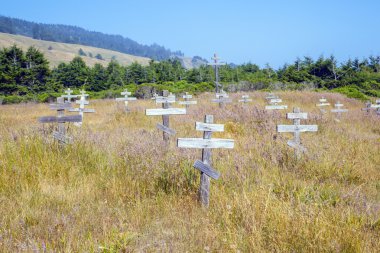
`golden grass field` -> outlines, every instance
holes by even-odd
[[[33,46],[40,50],[49,62],[51,67],[56,67],[62,62],[67,63],[71,61],[74,57],[79,56],[78,52],[80,48],[87,54],[87,56],[80,56],[85,62],[87,66],[92,66],[97,63],[101,64],[105,67],[111,61],[113,56],[121,65],[128,65],[134,62],[137,62],[145,66],[149,64],[150,59],[148,58],[131,55],[110,50],[76,44],[72,44],[55,42],[33,39],[25,36],[0,33],[0,48],[6,47],[6,48],[10,47],[14,44],[26,51],[29,47]],[[101,54],[104,60],[99,60],[94,57],[98,54]],[[92,53],[93,57],[88,57],[89,53]],[[52,49],[48,50],[50,46]]]
[[[266,93],[254,92],[249,94],[254,102],[245,107],[236,102],[242,93],[231,94],[235,101],[222,110],[210,102],[214,94],[208,93],[197,96],[198,105],[189,107],[188,115],[170,116],[170,124],[177,132],[177,137],[201,137],[203,133],[195,131],[195,121],[203,121],[204,114],[213,114],[215,123],[225,124],[225,133],[214,133],[213,137],[235,139],[235,148],[231,150],[213,150],[213,167],[221,173],[220,179],[211,181],[210,206],[208,210],[201,207],[197,200],[199,172],[191,166],[194,161],[201,158],[201,149],[177,149],[174,137],[167,148],[154,124],[162,121],[160,116],[145,116],[145,109],[157,107],[153,101],[141,100],[130,103],[131,112],[125,115],[122,104],[112,100],[91,100],[89,108],[96,108],[96,114],[86,114],[82,129],[68,124],[68,132],[75,137],[75,143],[61,150],[51,136],[54,125],[42,125],[37,122],[37,117],[56,114],[45,104],[0,105],[0,252],[378,252],[380,248],[380,117],[360,110],[364,106],[362,102],[331,93],[297,92],[276,92],[289,107],[289,113],[295,105],[310,115],[304,124],[319,124],[318,133],[301,133],[301,139],[309,153],[297,162],[294,151],[285,144],[293,135],[276,133],[276,124],[291,124],[284,111],[268,112],[264,110]],[[330,113],[322,116],[315,105],[323,94],[332,105],[339,99],[349,111],[338,124]]]

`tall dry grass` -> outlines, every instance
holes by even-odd
[[[190,107],[187,116],[170,116],[170,124],[177,132],[177,137],[201,137],[202,133],[195,131],[194,122],[203,120],[204,114],[213,114],[215,122],[225,124],[225,133],[213,133],[213,137],[232,138],[236,141],[234,150],[213,150],[213,167],[221,172],[221,179],[211,182],[210,209],[205,211],[197,202],[199,172],[192,167],[193,162],[201,157],[201,150],[177,149],[174,138],[168,148],[162,140],[162,134],[154,127],[162,118],[144,116],[144,108],[155,108],[153,101],[139,101],[130,103],[131,113],[123,113],[123,103],[119,104],[112,100],[91,101],[90,107],[96,109],[96,114],[86,114],[82,129],[69,124],[68,132],[75,138],[75,144],[62,149],[50,138],[53,126],[37,124],[38,116],[55,115],[45,104],[4,105],[0,107],[0,252],[156,252],[377,252],[380,245],[380,117],[360,111],[363,106],[359,101],[345,98],[338,94],[305,92],[286,92],[278,93],[291,110],[296,105],[309,114],[306,124],[318,124],[319,132],[301,134],[301,138],[309,153],[300,160],[296,160],[292,149],[286,146],[286,142],[293,135],[276,133],[276,124],[292,124],[285,117],[285,111],[269,112],[264,110],[265,93],[249,93],[254,102],[246,106],[234,103],[222,110],[209,102],[213,94],[207,93],[197,97],[199,105]],[[322,116],[315,104],[323,94],[332,104],[339,99],[350,111],[337,123],[331,113]],[[243,94],[232,94],[235,101]]]

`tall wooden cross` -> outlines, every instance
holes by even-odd
[[[89,101],[85,98],[89,96],[84,90],[81,90],[80,93],[81,93],[80,98],[79,100],[76,100],[76,104],[79,104],[79,108],[77,108],[69,109],[70,112],[79,112],[79,115],[83,116],[82,117],[82,122],[76,123],[76,126],[80,126],[82,125],[84,113],[95,113],[95,109],[91,109],[85,108],[85,105],[89,105]]]
[[[242,95],[242,99],[238,101],[240,102],[243,102],[245,104],[249,102],[252,102],[252,99],[249,98],[249,95]]]
[[[210,58],[214,61],[213,62],[208,64],[214,66],[215,74],[215,93],[219,93],[219,88],[223,87],[222,86],[219,82],[219,66],[224,65],[227,63],[219,62],[220,58],[218,57],[216,53],[214,53],[214,57]]]
[[[212,99],[212,102],[214,102],[219,104],[219,108],[224,108],[225,104],[227,103],[231,103],[232,101],[229,97],[227,93],[226,93],[222,88],[220,93],[216,93],[216,99]]]
[[[124,101],[125,105],[125,111],[128,112],[128,101],[133,101],[137,100],[136,97],[129,97],[130,94],[131,96],[131,92],[129,92],[126,88],[122,93],[121,91],[121,95],[124,95],[124,97],[120,98],[116,98],[116,101]]]
[[[272,98],[268,99],[269,101],[269,105],[266,105],[265,108],[267,110],[280,110],[287,109],[287,105],[283,105],[279,104],[282,103],[282,99],[278,98]]]
[[[347,112],[348,112],[348,109],[343,109],[341,108],[345,105],[341,104],[338,100],[336,104],[335,103],[335,108],[330,110],[332,113],[336,113],[337,114],[337,118],[335,120],[339,122],[340,122],[340,120],[342,113]]]
[[[72,95],[73,91],[73,89],[72,91],[69,87],[67,90],[65,90],[66,95],[61,95],[61,97],[66,98],[68,103],[71,103],[71,99],[74,98],[76,98],[80,96],[78,95]]]
[[[294,136],[293,140],[289,140],[287,143],[289,146],[295,149],[295,152],[296,158],[300,158],[301,154],[305,152],[306,152],[306,148],[302,146],[300,138],[300,133],[303,132],[314,132],[318,131],[318,126],[316,125],[301,125],[300,123],[301,119],[307,119],[307,113],[301,113],[299,108],[294,108],[292,113],[287,113],[287,119],[292,119],[293,121],[293,125],[277,125],[277,132],[282,133],[289,132],[293,132]]]
[[[64,116],[64,109],[68,109],[72,108],[70,103],[65,103],[63,97],[59,97],[56,104],[50,104],[50,109],[58,111],[57,112],[57,116],[50,116],[40,117],[39,120],[40,123],[58,123],[58,131],[54,131],[53,133],[53,137],[58,140],[59,144],[68,144],[72,143],[72,138],[66,135],[66,131],[65,124],[67,122],[74,122],[78,123],[82,121],[82,116],[80,115],[76,115]]]
[[[190,95],[187,91],[184,96],[183,94],[183,97],[184,101],[180,101],[179,104],[184,105],[185,105],[186,109],[190,108],[189,107],[189,105],[193,105],[198,103],[197,102],[196,100],[191,101],[188,99],[192,99],[192,95]]]
[[[203,206],[207,207],[209,206],[210,184],[210,178],[217,179],[219,178],[220,174],[219,172],[212,168],[212,153],[211,149],[216,148],[225,148],[232,149],[234,146],[234,140],[230,139],[211,139],[212,132],[224,132],[224,124],[213,124],[213,115],[206,115],[204,122],[196,122],[195,127],[197,131],[203,131],[203,138],[178,138],[177,143],[178,148],[202,148],[202,161],[198,160],[192,165],[201,172],[200,184],[199,193],[199,199]]]
[[[157,96],[156,99],[156,103],[161,103],[162,105],[162,109],[146,109],[146,115],[149,116],[162,116],[162,124],[158,123],[157,123],[156,127],[160,130],[163,131],[163,141],[168,142],[170,138],[170,135],[175,135],[176,131],[175,130],[170,128],[169,120],[169,116],[172,115],[181,115],[186,114],[186,108],[171,108],[170,104],[175,102],[175,97],[169,95],[168,91],[164,90],[163,92],[163,96]]]

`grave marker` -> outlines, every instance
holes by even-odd
[[[131,92],[129,92],[126,88],[122,93],[121,91],[121,95],[124,95],[124,97],[118,98],[116,98],[116,101],[124,101],[125,107],[125,111],[127,112],[129,111],[128,106],[128,101],[133,101],[137,100],[136,97],[129,97],[130,94],[131,96]]]
[[[234,140],[230,139],[211,139],[212,132],[224,132],[224,125],[220,124],[213,124],[213,115],[206,115],[204,122],[196,122],[196,131],[203,131],[203,138],[178,138],[177,143],[178,148],[202,148],[202,161],[198,160],[194,163],[193,167],[201,171],[201,175],[199,193],[199,199],[203,206],[207,207],[209,206],[210,184],[210,178],[217,179],[219,178],[220,174],[219,172],[212,168],[212,153],[211,148],[227,148],[232,149],[234,146]]]
[[[216,93],[216,99],[212,99],[212,102],[219,103],[219,108],[224,108],[225,104],[227,103],[231,103],[232,101],[229,97],[227,93],[222,89],[220,93]]]
[[[78,123],[75,123],[76,126],[81,126],[83,122],[83,119],[84,113],[95,113],[95,109],[91,109],[85,108],[85,105],[89,105],[89,101],[85,99],[87,98],[86,97],[90,96],[84,92],[86,91],[83,90],[79,92],[81,93],[79,100],[76,100],[76,104],[79,104],[79,108],[73,108],[68,111],[73,112],[79,112],[79,116],[80,114],[82,118],[82,121]]]
[[[172,115],[181,115],[186,114],[186,108],[172,108],[171,109],[170,104],[175,102],[175,97],[171,96],[169,96],[168,91],[164,90],[163,92],[163,96],[160,96],[156,97],[156,103],[162,103],[162,109],[146,109],[146,115],[149,116],[162,116],[162,120],[163,122],[162,124],[158,123],[157,128],[162,131],[163,131],[163,139],[166,143],[167,142],[169,141],[170,135],[175,135],[176,131],[175,130],[170,128],[169,121],[169,116]]]
[[[73,142],[72,137],[67,136],[66,133],[65,123],[68,122],[74,122],[78,123],[82,121],[82,116],[80,115],[74,115],[64,116],[64,110],[67,109],[71,108],[71,104],[67,103],[64,102],[64,98],[63,97],[59,97],[56,104],[50,104],[50,109],[58,111],[57,112],[57,116],[49,116],[41,117],[38,119],[40,123],[58,123],[58,131],[54,131],[53,134],[53,138],[55,138],[61,144],[69,144]]]
[[[252,99],[249,98],[249,95],[242,95],[242,99],[238,101],[240,102],[243,102],[245,104],[249,102],[252,102]]]
[[[197,104],[197,101],[193,100],[193,101],[188,100],[191,99],[192,99],[192,95],[190,95],[187,91],[184,96],[183,94],[183,97],[184,101],[180,101],[179,104],[184,105],[185,105],[186,109],[190,108],[189,107],[189,105],[193,105]]]
[[[67,90],[65,90],[66,95],[61,95],[61,97],[66,98],[68,103],[71,103],[71,99],[74,98],[76,98],[80,96],[78,95],[71,95],[72,92],[73,94],[73,89],[72,91],[69,87]]]
[[[317,107],[320,107],[320,111],[323,113],[326,113],[326,111],[327,110],[323,109],[323,107],[330,106],[330,103],[328,103],[326,98],[322,97],[323,98],[319,99],[319,104],[316,104]]]
[[[215,62],[207,64],[210,65],[214,66],[215,76],[215,93],[219,93],[219,88],[223,87],[222,86],[219,82],[219,72],[218,70],[220,65],[224,65],[227,63],[219,62],[220,58],[218,57],[216,53],[214,53],[214,57],[210,58]]]
[[[299,108],[294,108],[292,113],[287,113],[287,119],[292,119],[293,121],[293,125],[277,125],[277,132],[281,133],[288,132],[293,132],[294,136],[293,140],[288,140],[287,145],[295,149],[295,154],[297,159],[299,159],[301,155],[301,153],[305,153],[306,152],[306,148],[302,146],[300,138],[300,133],[303,132],[314,132],[318,131],[318,126],[316,125],[301,125],[300,123],[301,119],[307,119],[307,113],[301,113]]]
[[[287,109],[287,105],[283,105],[279,104],[282,103],[282,99],[278,98],[277,95],[274,99],[273,96],[268,96],[267,99],[269,103],[269,105],[266,105],[265,108],[267,110],[280,110]],[[271,97],[273,98],[270,98]]]
[[[337,114],[337,118],[335,120],[338,122],[340,122],[340,119],[342,115],[342,113],[347,112],[348,112],[348,109],[343,109],[341,108],[345,105],[341,104],[338,100],[336,104],[335,103],[335,108],[330,110],[332,113],[336,113]]]

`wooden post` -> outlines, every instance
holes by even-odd
[[[63,122],[58,122],[58,132],[61,136],[65,136],[66,134],[65,123]],[[64,115],[64,110],[63,108],[59,108],[58,110],[57,108],[57,116],[58,118],[62,118]],[[57,99],[57,104],[64,104],[64,98],[62,97],[58,98]],[[59,140],[59,143],[61,144],[65,143],[61,140]]]
[[[306,152],[306,148],[302,146],[302,144],[300,138],[300,133],[303,132],[307,132],[309,131],[314,132],[318,131],[318,126],[316,125],[301,125],[300,122],[301,119],[307,119],[307,113],[301,113],[299,108],[294,108],[292,113],[288,113],[287,115],[287,119],[292,119],[293,121],[293,125],[277,125],[277,132],[281,133],[286,132],[291,132],[295,135],[294,136],[293,140],[288,140],[287,145],[295,149],[295,155],[298,160],[300,158],[302,153]]]
[[[204,122],[196,122],[196,130],[203,131],[203,138],[178,138],[177,142],[177,146],[181,148],[202,148],[202,161],[197,160],[193,166],[201,172],[200,178],[199,199],[202,205],[206,207],[210,206],[209,205],[210,187],[210,178],[218,179],[221,174],[212,168],[212,154],[211,149],[214,148],[230,148],[230,149],[234,147],[234,140],[228,139],[211,139],[212,132],[224,132],[224,125],[218,124],[213,124],[213,115],[206,115]]]
[[[128,101],[133,101],[137,100],[136,97],[129,97],[130,94],[131,96],[131,92],[129,92],[126,88],[122,93],[121,91],[121,95],[124,95],[124,97],[120,98],[116,98],[116,101],[124,101],[125,107],[125,112],[128,112],[129,111],[128,106]]]
[[[168,128],[170,128],[169,115],[162,115],[162,119],[163,125],[164,126]],[[166,142],[168,142],[170,138],[170,134],[164,131],[163,132],[163,140]],[[163,103],[162,106],[163,109],[167,109],[170,108],[170,103],[167,101]],[[164,90],[163,93],[163,97],[168,97],[169,95],[168,91],[166,90]]]

